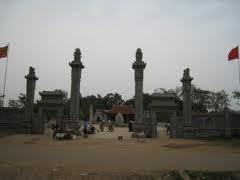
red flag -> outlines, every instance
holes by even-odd
[[[239,59],[239,55],[238,46],[234,48],[230,51],[230,52],[228,56],[228,61],[234,60],[235,59]]]
[[[8,46],[4,46],[6,47],[0,47],[0,59],[6,57],[7,57]]]

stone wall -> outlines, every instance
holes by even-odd
[[[23,124],[25,116],[25,109],[23,108],[14,108],[7,107],[3,108],[0,108],[0,129],[8,130],[12,130],[18,133],[29,133],[29,131],[24,128]],[[31,123],[31,130],[30,128],[31,133],[40,134],[42,134],[44,131],[44,125],[40,125],[38,124],[42,122],[38,120],[40,119],[39,118],[37,114],[33,114],[33,119]]]
[[[231,124],[230,122],[231,129],[231,133],[233,137],[240,137],[240,113],[238,113],[232,112],[231,114],[230,112]]]
[[[236,137],[240,137],[240,113],[238,113],[230,111],[230,112],[211,113],[201,114],[193,114],[192,123],[196,137],[230,137],[234,136]]]
[[[34,114],[33,117],[31,124],[31,133],[34,134],[44,134],[45,128],[46,124],[45,126],[45,122],[42,118],[41,120],[38,114]]]
[[[0,128],[9,129],[18,129],[23,121],[25,116],[25,112],[24,108],[12,108],[6,107],[8,108],[0,108]]]
[[[176,138],[183,138],[184,136],[184,118],[182,117],[177,117],[176,120]]]
[[[156,138],[157,136],[157,121],[153,121],[155,120],[151,117],[151,113],[148,111],[144,111],[144,115],[145,129],[145,136],[148,138]]]

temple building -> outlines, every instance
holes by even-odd
[[[111,109],[107,110],[99,110],[101,109],[96,110],[95,117],[95,121],[98,122],[102,120],[108,120],[115,121],[115,118],[118,113],[122,114],[122,115],[124,119],[124,123],[127,124],[130,120],[134,120],[134,116],[135,110],[133,107],[133,105],[113,105]]]

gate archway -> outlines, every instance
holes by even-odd
[[[48,120],[48,115],[49,117],[51,116],[56,118],[56,123],[60,123],[63,117],[64,107],[64,103],[63,99],[64,95],[62,92],[58,91],[43,91],[39,93],[41,97],[41,99],[42,100],[38,101],[39,111],[39,119],[41,123],[43,130],[44,132],[45,124]]]
[[[147,118],[146,119],[146,135],[153,138],[157,137],[158,133],[157,132],[157,125],[159,117],[159,115],[164,114],[162,113],[168,114],[169,121],[170,125],[170,137],[176,137],[176,128],[177,124],[176,121],[176,117],[177,105],[175,101],[175,96],[171,94],[167,94],[165,95],[152,95],[152,100],[150,104],[149,105],[150,111]]]

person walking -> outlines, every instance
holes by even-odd
[[[103,119],[100,123],[100,130],[103,131],[104,131],[105,123],[105,121]]]
[[[131,119],[128,124],[129,132],[132,132],[133,121]]]

